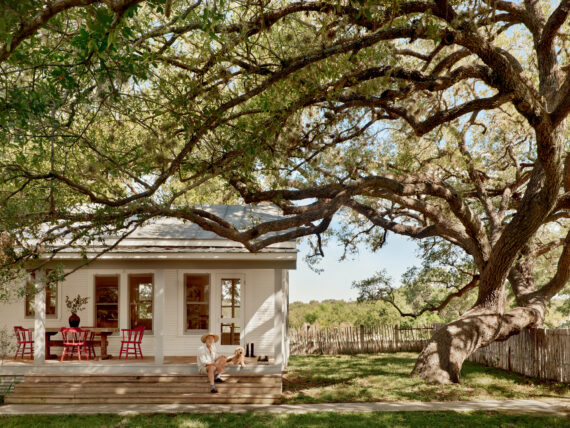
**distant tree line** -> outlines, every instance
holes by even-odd
[[[290,303],[289,324],[291,328],[298,328],[308,324],[324,327],[331,327],[345,325],[362,325],[370,327],[383,324],[388,325],[393,325],[397,324],[406,327],[430,325],[434,323],[445,323],[454,318],[458,314],[447,310],[440,313],[425,313],[416,318],[402,317],[394,307],[384,301],[369,301],[361,302],[329,299],[322,301],[313,300],[307,303],[298,301]],[[549,328],[570,328],[570,307],[561,300],[553,300],[545,325]]]

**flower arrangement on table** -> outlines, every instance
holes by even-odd
[[[89,297],[82,297],[78,294],[75,298],[71,299],[67,295],[66,298],[66,305],[69,311],[73,314],[77,315],[77,311],[78,312],[82,311],[87,303],[88,303]]]
[[[78,294],[75,298],[70,299],[69,296],[66,296],[66,305],[71,314],[69,318],[69,323],[70,327],[78,327],[79,325],[80,319],[77,313],[83,310],[89,299],[88,297],[82,297]]]

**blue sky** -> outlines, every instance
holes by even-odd
[[[334,242],[330,242],[329,246],[324,248],[325,257],[321,264],[325,271],[319,274],[311,270],[303,260],[304,255],[311,251],[305,241],[298,246],[300,251],[296,271],[290,271],[290,302],[300,301],[307,302],[314,300],[336,299],[355,300],[358,292],[350,287],[353,281],[367,278],[379,270],[385,268],[397,285],[402,274],[409,267],[421,264],[416,255],[416,245],[411,239],[390,233],[387,239],[386,245],[374,254],[361,248],[359,254],[339,263],[339,258],[342,254],[342,248]]]

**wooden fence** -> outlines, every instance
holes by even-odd
[[[470,356],[469,360],[490,366],[500,368],[535,378],[553,380],[566,383],[570,382],[570,329],[550,329],[539,328],[535,329],[527,329],[503,342],[495,342],[488,346],[478,350]]]
[[[527,329],[503,342],[495,342],[488,346],[480,349],[470,356],[468,360],[535,378],[552,380],[570,383],[570,329],[540,329]],[[435,327],[409,328],[382,325],[374,327],[359,326],[355,327],[323,328],[314,327],[290,329],[290,354],[347,354],[408,351],[421,351],[433,333]]]
[[[398,326],[384,326],[371,327],[362,326],[350,327],[328,327],[320,328],[311,326],[307,328],[290,329],[290,354],[344,354],[413,351],[420,351],[427,343],[433,332],[433,327],[417,328],[402,328]]]

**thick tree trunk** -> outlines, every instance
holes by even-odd
[[[474,308],[458,319],[442,327],[435,332],[430,341],[419,356],[411,375],[421,377],[428,382],[446,384],[459,382],[461,369],[464,361],[477,349],[488,345],[497,340],[504,340],[513,335],[518,334],[524,327],[532,327],[542,324],[546,305],[536,302],[528,307],[518,307],[504,314],[489,311],[484,309]]]

